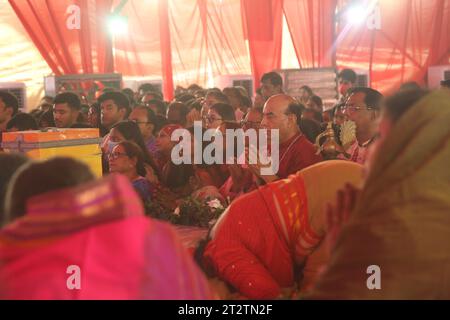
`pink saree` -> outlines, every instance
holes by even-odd
[[[188,253],[182,246],[174,229],[168,225],[145,217],[138,197],[125,177],[113,175],[105,179],[74,188],[52,192],[32,198],[27,204],[27,213],[0,231],[0,298],[5,299],[208,299],[213,298],[205,278]],[[79,267],[79,287],[73,288],[70,284],[75,275],[70,266]]]

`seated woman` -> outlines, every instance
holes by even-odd
[[[109,139],[107,144],[108,148],[105,155],[107,160],[107,155],[112,152],[113,148],[120,142],[125,141],[131,141],[135,143],[140,149],[143,156],[144,166],[146,171],[145,176],[150,182],[155,184],[158,183],[160,174],[158,167],[155,161],[149,153],[139,128],[135,122],[131,121],[121,121],[112,127],[109,134]],[[107,168],[108,163],[107,161],[106,165]]]
[[[427,94],[419,90],[407,90],[387,99],[379,125],[379,138],[370,148],[367,166],[367,178],[363,189],[353,204],[344,206],[345,210],[332,210],[337,213],[351,213],[338,238],[329,265],[308,298],[316,299],[450,299],[450,166],[450,93],[443,90]]]
[[[244,118],[247,111],[245,106],[243,105],[243,101],[245,98],[241,92],[237,87],[227,87],[223,89],[223,92],[227,97],[230,103],[230,104],[233,108],[235,113],[235,117],[236,121],[240,121]]]
[[[195,164],[194,154],[195,152],[195,145],[197,142],[197,147],[201,148],[202,155],[205,149],[210,142],[206,142],[202,140],[205,130],[205,129],[201,127],[201,136],[196,137],[194,127],[186,129],[191,133],[191,153],[194,172],[194,189],[201,188],[207,186],[213,186],[217,188],[217,189],[221,187],[228,177],[228,172],[224,172],[222,165],[213,163],[214,164],[207,164],[203,161],[199,164]]]
[[[229,177],[222,185],[219,190],[223,197],[230,202],[236,198],[246,193],[256,189],[256,182],[254,181],[252,172],[243,165],[237,163],[238,158],[239,158],[237,146],[239,142],[237,136],[234,136],[234,152],[235,158],[233,159],[233,163],[223,165],[229,173]],[[227,129],[237,130],[242,128],[240,125],[236,123],[226,121],[222,123],[218,129],[223,135],[224,156],[226,154],[227,146]]]
[[[14,221],[0,230],[0,299],[209,299],[214,298],[204,277],[180,242],[172,226],[144,217],[142,203],[126,177],[119,175],[112,175],[96,181],[86,165],[70,159],[55,159],[44,162],[34,163],[20,170],[9,187],[7,201],[7,216]]]
[[[214,103],[210,108],[206,117],[208,129],[215,129],[219,128],[221,124],[225,121],[236,122],[236,119],[233,107],[231,105],[224,103]]]
[[[196,190],[193,195],[201,200],[206,198],[219,199],[224,204],[231,202],[238,196],[250,191],[257,186],[253,181],[253,175],[250,171],[245,169],[239,164],[237,164],[237,159],[233,159],[234,164],[227,164],[226,158],[227,152],[227,129],[237,130],[242,128],[239,124],[232,122],[224,121],[216,130],[221,132],[223,138],[221,151],[223,155],[222,164],[200,164],[194,165],[194,179],[193,190]],[[238,138],[234,135],[234,147],[233,154],[237,155]],[[203,144],[201,140],[196,142],[203,147],[202,154],[206,144]],[[191,136],[195,139],[193,134],[195,130],[190,130]],[[195,143],[192,139],[191,146]],[[195,153],[192,151],[192,155]]]
[[[217,102],[208,107],[208,111],[206,117],[205,115],[203,119],[206,124],[206,129],[217,130],[222,130],[225,126],[225,122],[232,123],[236,123],[236,119],[234,110],[232,106],[226,103]],[[216,176],[220,182],[219,184],[215,184],[218,188],[222,186],[228,178],[229,178],[230,174],[226,165],[220,164],[215,164],[211,167],[218,173]],[[226,96],[223,97],[226,99]]]
[[[358,164],[337,160],[319,163],[307,168],[288,178],[271,183],[236,199],[221,216],[211,232],[209,242],[204,250],[203,259],[204,266],[211,276],[217,276],[228,283],[242,295],[251,299],[268,299],[277,298],[285,288],[292,288],[297,285],[305,290],[311,285],[318,273],[326,248],[323,240],[326,234],[325,217],[325,206],[328,201],[334,200],[335,193],[348,182],[358,186],[362,179],[362,167]],[[296,275],[296,269],[306,268],[306,269]],[[303,279],[298,283],[297,275],[302,275]],[[313,265],[306,265],[309,259],[313,261]],[[318,258],[311,258],[316,254]]]
[[[191,194],[192,190],[190,183],[191,177],[194,177],[194,170],[192,164],[183,164],[175,165],[171,159],[172,150],[178,142],[171,141],[171,136],[174,131],[178,129],[183,129],[182,125],[174,124],[170,125],[167,125],[161,129],[157,137],[156,145],[161,154],[164,161],[162,165],[161,178],[161,184],[168,188],[180,198]]]
[[[154,188],[150,182],[144,177],[146,173],[142,152],[136,144],[130,141],[122,141],[117,144],[109,155],[109,169],[111,173],[119,173],[126,176],[132,184],[144,203],[151,200]]]

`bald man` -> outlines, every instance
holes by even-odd
[[[279,169],[276,175],[261,175],[259,165],[254,165],[250,166],[253,172],[267,183],[280,179],[286,178],[291,174],[293,174],[300,170],[318,162],[322,161],[321,155],[317,155],[315,147],[303,134],[300,130],[297,124],[297,116],[291,111],[290,106],[297,103],[292,97],[284,94],[277,94],[269,98],[264,105],[261,127],[270,130],[275,129],[279,129]]]

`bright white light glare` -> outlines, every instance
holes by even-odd
[[[128,33],[128,21],[126,17],[118,15],[113,15],[108,18],[108,29],[111,34],[116,35],[123,35]]]
[[[359,25],[363,23],[366,19],[368,14],[368,10],[364,6],[358,5],[354,5],[347,9],[346,18],[349,23]]]

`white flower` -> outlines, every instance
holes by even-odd
[[[221,200],[215,199],[211,200],[207,202],[207,204],[210,208],[217,209],[223,209],[223,207],[220,201]]]
[[[174,210],[173,214],[179,216],[180,216],[180,208],[178,207]]]

